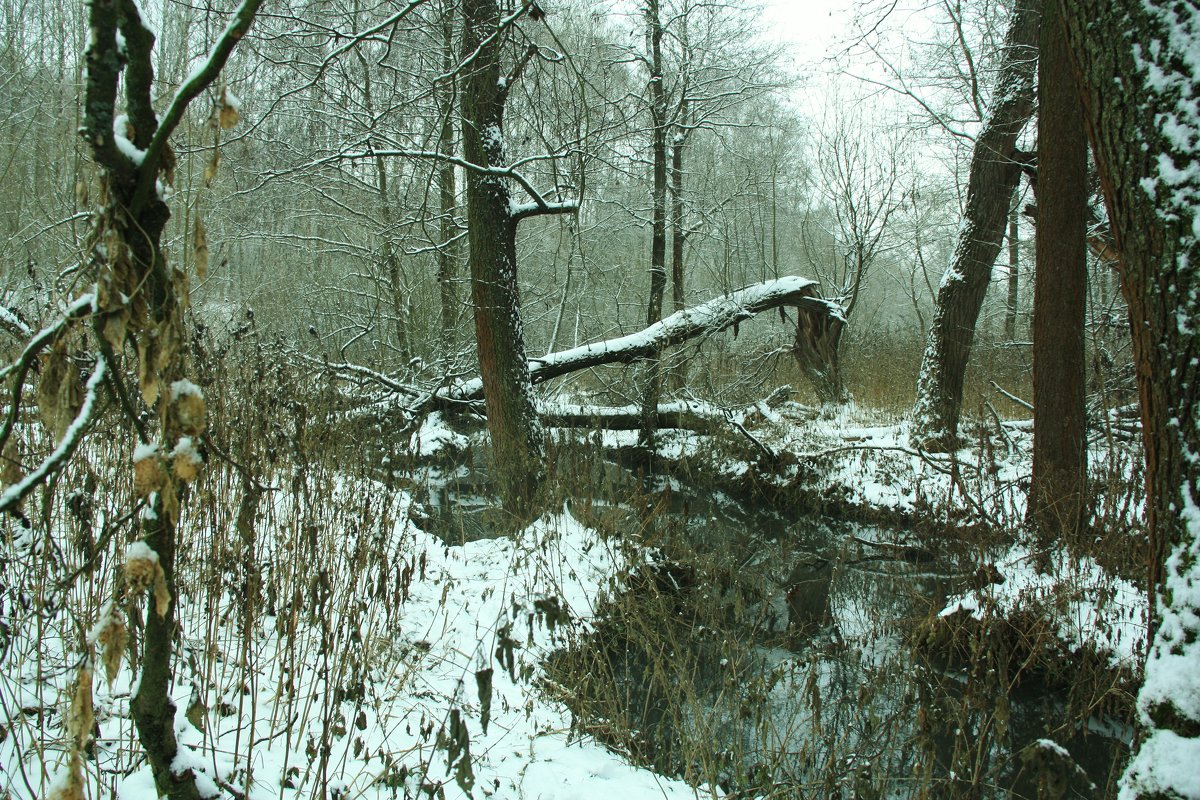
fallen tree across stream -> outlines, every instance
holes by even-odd
[[[821,298],[816,282],[797,276],[786,276],[752,285],[675,313],[636,333],[588,344],[529,360],[530,378],[536,384],[587,368],[618,363],[630,363],[647,358],[664,349],[703,335],[713,334],[735,326],[765,311],[785,307],[795,307],[800,315],[835,318],[844,321],[841,306]],[[482,399],[482,380],[477,378],[436,392],[437,397],[453,403]]]
[[[531,381],[536,384],[593,367],[644,360],[667,348],[702,336],[714,334],[736,326],[765,311],[793,307],[799,319],[809,323],[797,325],[797,340],[792,349],[794,353],[812,350],[812,343],[800,340],[814,331],[840,331],[844,321],[841,306],[821,297],[816,282],[797,276],[787,276],[755,284],[674,313],[638,332],[576,347],[528,360]],[[401,398],[400,405],[406,413],[417,415],[436,409],[452,409],[479,403],[483,398],[483,382],[478,378],[438,388],[429,388],[355,364],[319,362],[310,356],[300,355],[302,359],[321,366],[345,379],[374,384]],[[830,320],[836,324],[810,324],[814,320]],[[594,420],[596,412],[588,411],[585,416]]]

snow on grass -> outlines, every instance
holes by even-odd
[[[1035,555],[1022,545],[1015,545],[994,565],[1004,580],[951,598],[940,613],[943,618],[965,611],[980,621],[992,616],[1004,618],[1024,610],[1034,610],[1049,615],[1058,637],[1077,651],[1085,647],[1106,657],[1111,666],[1137,671],[1145,650],[1148,602],[1146,594],[1127,581],[1111,576],[1090,559],[1063,558],[1052,562],[1050,571],[1044,574],[1035,569]]]
[[[434,412],[424,418],[419,429],[411,435],[409,446],[411,450],[422,457],[430,457],[443,452],[456,453],[466,450],[470,443],[467,437],[457,433],[449,428],[440,412]]]
[[[242,793],[249,799],[308,797],[330,792],[344,798],[415,796],[526,798],[693,798],[698,790],[628,764],[595,742],[572,733],[572,714],[538,690],[542,658],[588,628],[600,598],[619,588],[622,571],[640,551],[605,541],[562,508],[509,537],[450,546],[409,522],[410,497],[386,494],[375,484],[340,480],[313,506],[304,489],[272,492],[259,510],[255,534],[218,524],[181,534],[181,633],[173,693],[180,750],[174,766],[193,771],[205,796]],[[0,714],[14,723],[0,741],[0,795],[15,798],[41,797],[66,756],[60,713],[79,654],[67,620],[61,636],[28,623],[0,656]],[[153,779],[136,742],[128,710],[137,680],[125,662],[111,686],[96,678],[96,757],[85,764],[91,795],[133,800],[153,796]],[[207,548],[234,548],[220,570],[202,560]],[[127,558],[154,557],[144,542],[127,547]],[[314,531],[311,518],[334,523]]]

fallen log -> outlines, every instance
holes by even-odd
[[[628,363],[647,358],[666,348],[706,334],[716,333],[739,324],[764,311],[789,306],[796,307],[801,314],[842,320],[842,309],[836,304],[821,298],[816,282],[796,276],[787,276],[756,284],[675,313],[636,333],[577,347],[529,360],[530,378],[536,384],[587,368],[616,363]],[[475,379],[437,391],[436,398],[450,404],[480,400],[483,395],[482,379]]]
[[[817,336],[812,348],[836,355],[836,344],[831,350],[828,332],[839,332],[846,322],[840,305],[821,298],[816,282],[796,276],[787,276],[752,285],[675,313],[638,332],[553,353],[527,361],[532,383],[537,384],[587,368],[646,359],[667,348],[701,336],[713,334],[735,326],[765,311],[793,307],[798,317],[796,343],[792,349],[799,359],[798,347],[807,336]],[[435,409],[450,410],[481,406],[484,388],[480,378],[453,383],[438,388],[348,363],[333,363],[294,351],[291,356],[311,366],[318,366],[352,383],[379,385],[388,397],[375,397],[358,414],[393,414],[398,408],[412,419]],[[670,412],[661,427],[701,428],[706,424],[704,420]],[[589,411],[575,419],[561,418],[562,425],[591,425],[594,415]],[[599,426],[615,428],[627,422],[619,418],[607,418]]]
[[[696,400],[679,400],[660,403],[658,407],[658,429],[683,429],[701,433],[710,433],[719,428],[733,424],[741,425],[748,417],[764,418],[791,396],[791,386],[781,386],[764,398],[741,407],[727,408]],[[638,430],[643,422],[641,407],[636,405],[602,406],[547,402],[538,404],[538,413],[546,427],[599,429],[615,431]]]
[[[581,407],[554,406],[538,408],[544,426],[555,428],[580,428],[615,431],[638,430],[644,422],[641,409],[635,406],[613,407]],[[657,414],[657,427],[661,429],[684,429],[699,432],[709,432],[725,421],[722,417],[703,413],[669,403],[660,405]]]

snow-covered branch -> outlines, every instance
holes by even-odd
[[[550,354],[529,361],[530,377],[535,384],[583,369],[611,363],[628,363],[648,357],[662,349],[702,335],[719,332],[769,309],[791,305],[805,307],[824,315],[838,315],[838,306],[820,298],[815,281],[797,276],[787,276],[750,286],[673,314],[639,332]],[[438,394],[441,399],[458,402],[482,398],[482,380],[475,379]]]
[[[135,204],[148,198],[156,182],[158,158],[165,148],[169,138],[182,119],[187,106],[217,78],[236,45],[248,31],[259,8],[265,0],[243,0],[207,58],[195,67],[175,94],[163,115],[147,149],[143,164],[151,167],[141,172],[135,197]]]
[[[539,215],[575,213],[579,207],[578,199],[574,198],[558,201],[549,201],[515,165],[505,166],[484,166],[463,158],[438,151],[401,149],[390,149],[384,150],[366,149],[361,151],[338,153],[310,162],[297,171],[302,171],[339,161],[349,161],[388,156],[438,161],[456,166],[475,173],[492,177],[510,179],[516,182],[531,199],[530,203],[515,204],[510,205],[510,215],[516,220]],[[533,159],[525,159],[522,164]]]
[[[49,344],[73,321],[93,312],[97,295],[90,293],[81,296],[74,301],[55,322],[40,331],[29,340],[21,354],[15,361],[0,370],[0,381],[13,375],[8,410],[0,430],[0,452],[4,449],[19,416],[22,395],[24,390],[25,378],[37,355]]]
[[[0,327],[17,337],[21,339],[27,339],[33,335],[33,331],[21,318],[14,310],[0,306]]]
[[[42,462],[38,467],[16,483],[4,489],[0,496],[0,513],[8,512],[14,509],[26,495],[43,482],[51,474],[61,468],[76,450],[81,440],[83,432],[90,421],[94,410],[100,385],[103,381],[106,373],[106,363],[102,356],[97,355],[91,375],[85,386],[85,395],[81,408],[65,432],[62,439],[55,448]]]

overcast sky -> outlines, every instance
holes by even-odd
[[[819,60],[849,32],[854,0],[767,0],[765,21],[769,36],[789,45],[798,63]]]

